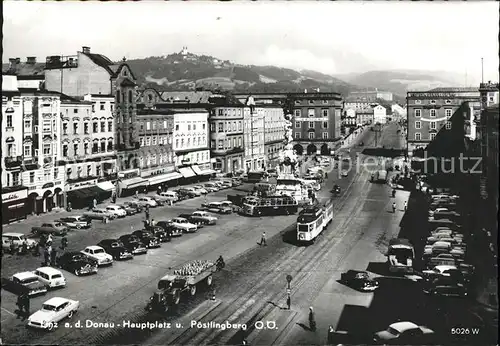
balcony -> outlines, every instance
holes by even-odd
[[[14,132],[14,127],[10,126],[6,126],[5,128],[5,132],[7,133],[11,133]]]
[[[8,156],[10,157],[5,157],[4,162],[5,160],[5,165],[6,169],[16,169],[21,167],[22,163],[22,156]]]
[[[235,154],[239,153],[243,153],[244,151],[243,147],[234,147],[236,148],[226,149],[212,149],[211,152],[211,156],[223,156]]]
[[[66,181],[68,183],[74,183],[87,181],[97,179],[100,177],[96,176],[83,176],[85,177],[67,178]]]

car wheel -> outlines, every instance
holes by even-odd
[[[50,322],[47,328],[48,331],[52,331],[53,330],[55,325],[54,324],[53,322]]]
[[[78,276],[80,275],[80,271],[77,269],[75,269],[74,272],[75,275]]]
[[[194,285],[193,284],[190,288],[190,295],[193,296],[196,294],[196,286]]]
[[[206,282],[207,286],[211,286],[212,284],[212,275],[209,275],[206,280]]]
[[[81,229],[81,225],[77,224],[76,227],[76,229]]]
[[[70,311],[68,315],[68,318],[71,319],[73,317],[74,311]]]

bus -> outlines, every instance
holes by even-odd
[[[270,196],[264,197],[248,196],[243,199],[241,211],[242,214],[250,216],[259,216],[282,215],[289,215],[297,213],[298,209],[298,202],[292,197],[284,195],[282,196]]]
[[[388,253],[387,254],[388,259],[389,271],[392,272],[413,273],[413,264],[415,256],[415,252],[413,246],[408,239],[398,238],[394,238],[389,241]]]
[[[297,240],[300,242],[310,243],[314,242],[324,229],[330,224],[333,219],[333,203],[331,199],[323,205],[316,205],[304,208],[299,214],[297,221]]]
[[[309,197],[308,186],[303,183],[302,179],[297,178],[292,175],[283,175],[278,177],[275,189],[275,193],[278,195],[287,195],[294,198],[299,204],[308,204],[312,201]]]

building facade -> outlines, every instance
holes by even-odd
[[[264,143],[265,161],[266,168],[275,168],[279,163],[279,153],[284,149],[285,124],[284,113],[283,109],[280,105],[272,104],[265,105],[264,103],[258,106],[263,109],[264,123]]]
[[[382,99],[388,101],[392,101],[393,99],[393,93],[388,91],[378,91],[377,89],[374,91],[358,91],[349,93],[349,98],[360,99],[364,99],[368,101],[374,101],[378,99]]]
[[[375,123],[385,124],[387,121],[387,110],[384,106],[380,105],[377,105],[373,107],[374,124]]]
[[[288,95],[288,101],[290,110],[292,115],[293,129],[294,149],[298,155],[307,154],[316,154],[329,155],[335,144],[341,137],[341,127],[342,99],[339,93],[318,93],[293,93]]]
[[[210,149],[211,157],[215,159],[213,166],[214,170],[226,173],[239,171],[243,169],[244,149],[243,135],[244,131],[243,126],[245,106],[239,102],[234,104],[218,105],[210,110],[209,122],[210,144]]]
[[[408,153],[411,154],[416,149],[424,148],[435,138],[437,133],[442,127],[451,128],[451,124],[449,120],[456,111],[461,107],[464,102],[469,102],[471,108],[468,122],[465,123],[469,127],[468,132],[469,136],[475,136],[474,124],[473,120],[479,104],[479,92],[477,88],[437,88],[429,91],[407,92],[407,133]]]
[[[367,108],[356,110],[356,120],[358,125],[362,125],[373,124],[374,122],[374,109],[371,107],[367,107]]]
[[[265,159],[264,124],[264,109],[255,105],[255,103],[250,97],[247,105],[244,109],[243,119],[244,141],[244,156],[245,170],[246,172],[253,171],[261,171],[266,168]]]

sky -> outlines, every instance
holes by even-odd
[[[499,53],[499,3],[486,1],[472,2],[257,2],[195,2],[81,2],[75,1],[53,2],[16,2],[9,0],[3,2],[3,63],[11,57],[37,56],[43,62],[48,55],[73,55],[84,46],[90,46],[92,51],[103,54],[114,60],[166,55],[180,51],[185,45],[191,53],[210,55],[239,64],[271,65],[296,69],[308,69],[335,75],[381,70],[405,69],[435,71],[449,71],[479,82],[481,78],[481,58],[484,58],[484,80],[498,80]]]

